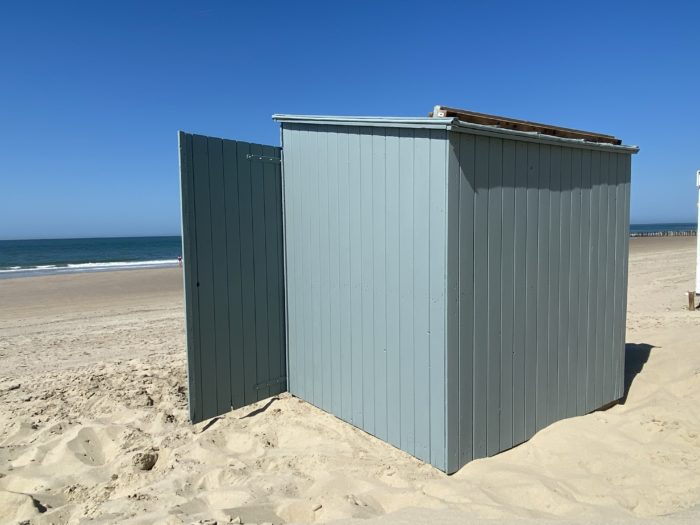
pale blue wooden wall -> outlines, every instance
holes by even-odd
[[[289,371],[290,392],[441,469],[446,470],[445,416],[446,238],[447,131],[390,127],[361,127],[283,123],[283,132]]]

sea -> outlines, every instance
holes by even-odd
[[[178,259],[181,255],[181,236],[161,236],[159,237],[127,237],[27,240],[0,240],[0,279],[40,275],[134,269],[178,267]],[[698,228],[696,223],[665,223],[661,224],[634,224],[630,226],[631,233],[676,232],[694,231]]]
[[[177,267],[179,263],[178,258],[181,254],[181,236],[160,236],[158,237],[126,237],[26,240],[0,240],[0,279],[18,277],[53,274],[151,268]]]

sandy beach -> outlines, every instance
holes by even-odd
[[[188,423],[184,323],[180,269],[142,270],[20,278],[0,281],[0,523],[229,523],[468,523],[525,522],[547,518],[573,523],[624,523],[645,520],[664,523],[697,523],[700,516],[700,312],[689,312],[684,294],[694,283],[695,237],[631,239],[626,360],[626,397],[610,409],[554,423],[525,444],[491,458],[474,461],[451,477],[296,398],[284,395],[197,425]]]

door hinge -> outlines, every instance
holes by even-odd
[[[273,157],[267,156],[248,154],[247,153],[246,158],[249,160],[256,160],[264,162],[266,162],[281,163],[281,159]]]

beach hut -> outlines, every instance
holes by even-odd
[[[274,115],[281,126],[282,148],[180,133],[184,255],[191,420],[196,421],[287,391],[450,474],[474,458],[489,456],[517,445],[558,419],[589,413],[623,396],[631,155],[639,150],[611,136],[439,107],[426,118],[350,117]]]

